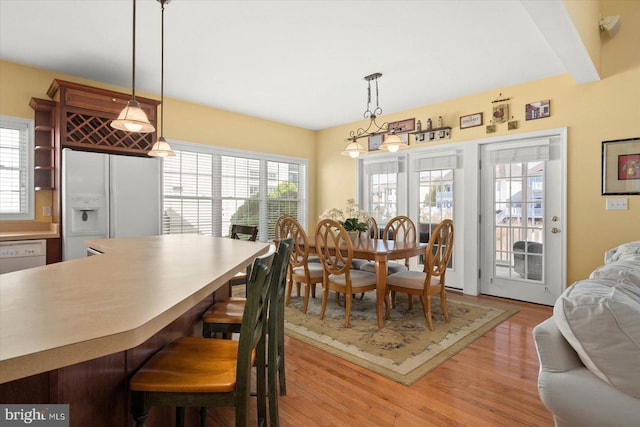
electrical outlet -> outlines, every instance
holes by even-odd
[[[52,216],[52,206],[48,205],[50,206],[43,206],[43,216],[48,217]]]
[[[606,201],[606,209],[609,210],[627,210],[628,208],[628,202],[627,198],[607,198]]]

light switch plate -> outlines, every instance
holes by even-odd
[[[606,209],[609,210],[627,210],[628,208],[628,202],[627,198],[607,198],[606,201]]]
[[[48,205],[47,206],[43,206],[43,216],[48,217],[52,216],[52,206]]]

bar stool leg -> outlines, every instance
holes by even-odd
[[[144,393],[140,392],[132,392],[131,399],[131,412],[132,416],[136,423],[136,427],[144,427],[146,426],[145,422],[149,414],[149,407],[146,407],[144,403]]]
[[[176,427],[184,427],[185,408],[180,406],[181,407],[176,407],[176,421],[175,423]]]

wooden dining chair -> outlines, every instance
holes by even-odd
[[[384,241],[391,240],[398,242],[402,242],[406,243],[411,242],[416,242],[417,236],[415,225],[411,219],[405,216],[396,216],[390,220],[385,226],[382,232],[382,238]],[[387,274],[393,274],[402,271],[407,271],[409,268],[409,258],[406,258],[404,264],[396,262],[389,262],[387,265]],[[375,272],[375,262],[369,262],[361,266],[362,270],[371,272]]]
[[[285,306],[289,305],[294,283],[297,288],[297,295],[300,296],[300,291],[301,285],[304,285],[304,290],[303,313],[307,312],[310,296],[315,297],[317,283],[322,283],[323,279],[323,268],[321,263],[315,263],[309,262],[310,252],[308,238],[304,229],[298,221],[290,216],[282,219],[279,230],[280,238],[289,237],[293,239],[293,249],[289,266],[289,270],[285,302]]]
[[[233,239],[251,241],[257,241],[258,231],[259,231],[257,226],[252,226],[236,224],[232,224],[230,227],[229,237]],[[246,284],[247,272],[242,272],[235,275],[229,282],[229,292],[231,297],[232,291],[232,287],[234,286]]]
[[[266,379],[265,375],[266,353],[265,337],[267,325],[267,311],[273,274],[277,267],[277,253],[255,259],[248,282],[248,295],[242,319],[239,341],[198,337],[185,337],[177,339],[159,351],[134,374],[129,383],[131,394],[131,412],[137,426],[144,426],[150,406],[176,406],[176,425],[183,425],[184,407],[235,406],[235,426],[248,426],[252,365],[256,366],[256,391],[259,424],[266,424]],[[206,424],[206,408],[201,414],[201,426]]]
[[[446,219],[441,222],[431,234],[428,245],[425,251],[425,260],[423,272],[409,270],[396,273],[387,276],[387,283],[385,293],[385,300],[389,300],[389,292],[401,292],[410,295],[418,295],[423,305],[425,317],[430,330],[433,330],[430,297],[439,293],[442,311],[447,322],[449,322],[449,318],[446,301],[445,276],[447,268],[452,252],[454,236],[453,220]],[[387,305],[385,320],[390,315],[390,309]]]
[[[367,229],[364,234],[364,237],[368,239],[378,239],[379,232],[378,225],[374,217],[370,217],[367,221]],[[357,270],[362,269],[362,267],[368,263],[369,261],[357,258],[352,260],[352,268]]]
[[[349,328],[352,296],[357,293],[375,290],[377,279],[374,273],[351,269],[351,263],[353,259],[353,247],[348,232],[336,221],[329,219],[324,219],[316,226],[316,249],[323,267],[323,287],[322,306],[319,319],[324,319],[328,299],[329,291],[332,290],[345,295],[345,318],[344,327]]]
[[[269,350],[276,350],[274,354],[269,356],[274,358],[273,362],[268,364],[268,374],[269,380],[278,381],[279,389],[273,389],[286,396],[285,358],[284,353],[284,300],[287,277],[287,272],[293,248],[293,241],[290,237],[279,240],[277,248],[278,257],[277,270],[273,274],[274,285],[272,285],[269,313],[269,324],[268,328],[269,344]],[[203,328],[203,336],[207,338],[213,338],[216,333],[223,333],[223,337],[233,333],[240,333],[246,302],[246,298],[235,298],[231,300],[217,302],[202,316]]]

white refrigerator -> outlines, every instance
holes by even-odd
[[[135,237],[161,234],[161,161],[157,158],[147,158],[78,151],[65,148],[62,152],[62,219],[63,261],[87,256],[86,240],[98,238],[121,237]]]

